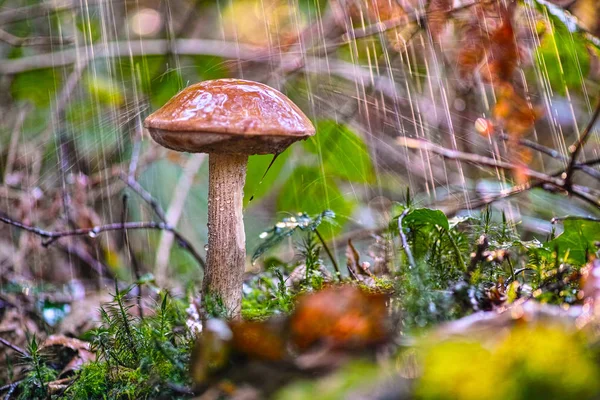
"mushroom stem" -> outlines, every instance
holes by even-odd
[[[203,282],[203,298],[221,299],[228,315],[234,318],[239,316],[241,312],[242,287],[246,253],[243,214],[243,191],[245,180],[248,155],[209,153],[208,235],[207,266]]]

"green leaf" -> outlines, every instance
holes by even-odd
[[[403,223],[408,226],[435,225],[444,229],[445,230],[449,230],[450,228],[448,220],[446,216],[443,212],[439,210],[435,210],[424,208],[420,208],[418,209],[414,209],[409,212],[403,220]]]
[[[279,177],[285,165],[285,161],[289,156],[290,152],[286,151],[278,155],[274,162],[272,155],[258,155],[249,157],[246,180],[244,188],[244,206],[248,205],[251,198],[255,202],[269,192]],[[269,169],[271,162],[273,163]],[[250,203],[252,205],[255,203]]]
[[[177,70],[170,70],[159,76],[156,80],[151,82],[150,96],[152,105],[156,108],[161,107],[184,87],[183,78]]]
[[[319,230],[323,237],[332,237],[341,231],[343,225],[349,218],[356,204],[348,198],[331,178],[322,175],[320,169],[302,166],[295,169],[281,189],[277,202],[278,210],[292,212],[303,212],[309,214],[315,214],[319,213],[324,209],[329,209],[335,212],[337,216],[336,220],[340,225],[327,224],[327,226]]]
[[[347,126],[331,120],[324,120],[317,123],[316,130],[317,134],[305,142],[305,148],[309,151],[321,156],[325,173],[334,176],[353,182],[366,183],[372,182],[375,176],[373,167],[368,149],[362,138],[355,133]]]
[[[28,71],[16,75],[11,84],[11,93],[14,100],[21,101],[29,101],[38,107],[49,105],[61,83],[61,76],[53,69],[42,69],[40,70]]]
[[[86,88],[90,94],[93,100],[105,105],[116,107],[121,106],[124,102],[124,97],[122,93],[122,90],[116,82],[107,76],[87,74],[83,81]]]
[[[196,67],[197,72],[200,80],[211,80],[215,79],[226,78],[230,76],[229,70],[226,65],[226,60],[220,57],[210,56],[194,56],[193,61]]]
[[[306,15],[311,18],[317,18],[324,12],[328,2],[327,0],[298,0],[298,6],[302,12]]]
[[[586,42],[580,33],[571,33],[564,24],[555,17],[551,16],[552,29],[550,29],[545,34],[540,47],[536,51],[536,59],[541,70],[546,72],[550,83],[554,91],[565,96],[567,89],[581,89],[583,78],[589,74],[590,68],[590,56],[587,50]]]
[[[586,255],[591,254],[596,250],[595,243],[600,240],[600,222],[575,219],[568,219],[564,221],[564,232],[554,239],[545,243],[544,247],[550,251],[557,251],[559,260],[581,265],[587,263]]]

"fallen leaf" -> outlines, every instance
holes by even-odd
[[[290,333],[292,342],[299,350],[306,350],[316,344],[323,344],[332,348],[359,348],[383,342],[388,336],[386,296],[382,294],[368,293],[355,286],[348,285],[328,288],[316,293],[304,295],[298,301],[297,307],[290,320]]]

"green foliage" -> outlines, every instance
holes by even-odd
[[[581,265],[586,262],[589,255],[594,254],[597,250],[596,243],[600,237],[600,222],[581,219],[568,219],[564,221],[564,232],[554,239],[549,241],[543,245],[546,250],[551,252],[556,251],[558,258],[561,262],[568,262]]]
[[[580,33],[571,33],[564,24],[555,17],[551,15],[552,26],[545,34],[540,47],[536,51],[536,59],[541,70],[547,74],[549,82],[553,90],[560,94],[565,95],[567,90],[581,90],[582,80],[589,73],[590,67],[590,56],[587,49],[586,42]]]
[[[117,291],[112,302],[102,308],[103,325],[92,333],[92,348],[96,351],[97,360],[85,365],[79,373],[78,379],[66,391],[67,398],[77,399],[86,398],[90,399],[121,398],[155,398],[167,396],[178,398],[172,387],[189,385],[187,368],[193,337],[186,328],[183,307],[177,300],[169,299],[167,294],[163,294],[155,315],[142,319],[133,316],[127,311],[132,307],[125,304],[126,291]]]
[[[291,266],[276,262],[269,266],[265,272],[258,274],[246,284],[242,304],[242,314],[245,319],[263,319],[274,314],[288,313],[292,311],[297,294],[307,291],[313,291],[321,289],[326,281],[322,271],[326,268],[320,256],[321,248],[314,231],[322,218],[330,218],[334,216],[327,216],[328,212],[326,211],[314,219],[307,220],[302,223],[312,225],[312,229],[304,228],[305,234],[303,239],[298,245],[298,251],[300,259],[298,264],[293,270]],[[292,282],[288,286],[288,280],[292,279],[292,275],[297,274],[299,270],[303,273],[299,283]]]
[[[326,175],[332,176],[353,182],[362,183],[368,183],[373,181],[375,175],[370,155],[367,147],[363,140],[346,125],[329,120],[320,120],[316,126],[316,135],[304,142],[305,147],[308,151],[321,156],[323,170]]]
[[[47,107],[50,103],[61,84],[62,79],[60,73],[53,69],[43,69],[31,71],[23,72],[16,75],[11,84],[11,94],[14,100],[19,101],[25,101],[30,102],[37,107]]]
[[[355,206],[354,202],[345,195],[340,189],[335,181],[330,176],[324,175],[321,169],[313,167],[301,166],[296,168],[283,186],[280,192],[277,203],[280,210],[297,210],[302,211],[308,214],[315,214],[320,212],[325,208],[332,210],[336,215],[336,225],[330,224],[322,229],[322,235],[328,238],[332,237],[341,231],[343,225],[348,219]]]
[[[244,187],[245,196],[244,197],[244,205],[252,205],[251,201],[255,202],[270,192],[283,170],[286,162],[290,155],[290,151],[286,151],[277,155],[275,159],[273,155],[256,155],[249,158],[247,169],[246,180]]]
[[[26,376],[25,380],[20,384],[21,390],[19,396],[19,400],[25,400],[46,399],[48,396],[48,390],[47,383],[56,379],[58,373],[46,364],[40,352],[39,344],[35,336],[28,338],[28,344],[27,349],[28,355],[24,357],[23,363],[26,364],[29,371]]]
[[[286,285],[285,279],[282,270],[277,267],[273,267],[263,273],[259,274],[251,279],[247,284],[242,303],[242,316],[246,319],[252,320],[257,319],[264,319],[274,314],[289,313],[293,307],[294,296]]]

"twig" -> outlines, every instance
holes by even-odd
[[[47,54],[40,54],[3,61],[0,65],[0,74],[13,74],[25,71],[71,65],[86,54],[94,54],[94,59],[107,58],[114,58],[159,55],[168,54],[171,40],[155,39],[157,40],[131,41],[117,41],[58,51]],[[262,47],[215,40],[193,39],[178,39],[173,42],[172,53],[180,55],[195,55],[199,54],[217,56],[227,58],[249,60],[271,59],[272,55],[266,52]]]
[[[409,264],[411,268],[415,268],[416,264],[408,243],[406,236],[403,230],[402,222],[404,218],[410,212],[410,208],[406,208],[400,215],[398,218],[398,222],[399,236],[400,236],[403,249],[408,259]]]
[[[9,45],[15,47],[33,46],[52,45],[67,45],[72,43],[74,41],[70,38],[54,37],[20,37],[13,35],[6,31],[0,28],[0,41],[4,42]]]
[[[139,263],[131,246],[128,235],[127,230],[123,228],[123,241],[124,245],[127,249],[135,278],[138,291],[136,298],[139,311],[140,319],[144,320],[144,315],[142,305],[142,289],[140,267]],[[126,192],[123,196],[122,207],[122,212],[121,223],[124,224],[127,222],[128,207],[128,196]]]
[[[25,379],[21,379],[14,382],[5,385],[1,387],[0,388],[0,393],[6,391],[6,396],[5,394],[4,400],[9,400],[11,395],[13,394],[15,390]]]
[[[74,0],[60,2],[46,1],[41,0],[41,1],[31,5],[18,8],[9,9],[0,12],[0,25],[4,25],[24,20],[29,20],[40,17],[44,17],[50,14],[68,10],[75,8],[79,8],[95,6],[99,6],[104,4],[108,4],[112,2],[116,3],[118,0],[87,0],[82,3]]]
[[[323,238],[318,230],[319,229],[315,229],[315,232],[323,247],[331,261],[339,281],[342,282],[342,278],[340,270],[336,260]]]
[[[122,174],[118,177],[123,181],[144,201],[148,204],[157,216],[162,222],[166,222],[166,217],[164,211],[156,199],[137,182],[134,178]]]
[[[587,142],[600,115],[600,99],[599,99],[592,116],[586,127],[582,133],[577,141],[571,146],[569,148],[571,155],[569,164],[565,172],[564,180],[564,184],[565,188],[570,189],[572,185],[572,181],[575,170],[575,166],[577,162],[577,159],[583,148]]]
[[[13,74],[43,68],[52,68],[71,65],[85,54],[94,54],[94,60],[106,57],[112,57],[116,58],[138,56],[164,55],[168,52],[170,40],[156,40],[140,41],[121,41],[59,51],[48,54],[42,54],[0,62],[0,74]],[[190,39],[176,39],[171,50],[177,55],[210,55],[256,62],[268,62],[276,58],[282,60],[281,64],[284,71],[297,68],[297,59],[295,55],[284,55],[268,53],[262,47],[216,40]],[[373,87],[387,96],[397,101],[403,101],[398,85],[389,77],[381,76],[374,76],[371,70],[340,60],[306,56],[304,62],[303,71],[310,73],[321,73],[325,71],[329,74],[362,84],[366,87]]]
[[[14,220],[5,216],[5,214],[0,212],[0,221],[37,235],[47,239],[49,239],[41,243],[45,248],[61,238],[71,236],[83,236],[87,235],[94,238],[99,234],[104,232],[120,230],[138,230],[142,229],[161,230],[165,230],[173,233],[181,246],[189,252],[198,262],[204,268],[205,264],[202,258],[185,238],[171,226],[165,223],[151,222],[137,222],[115,223],[87,228],[83,228],[66,231],[49,231]]]
[[[206,156],[205,154],[194,154],[189,157],[184,166],[182,174],[179,179],[173,192],[174,193],[165,216],[164,222],[172,226],[177,226],[182,214],[184,206],[195,177],[203,163]],[[156,279],[159,284],[164,284],[167,274],[167,269],[169,258],[174,236],[167,232],[162,232],[156,251],[155,266],[154,268]]]
[[[158,203],[158,201],[137,182],[133,179],[130,179],[123,175],[119,177],[137,194],[146,202],[147,202],[161,221],[166,224],[167,219],[163,210]],[[203,258],[188,241],[184,239],[182,235],[174,228],[170,231],[174,234],[175,238],[180,246],[188,251],[204,270],[206,264]]]
[[[0,344],[1,344],[9,348],[18,353],[22,356],[25,357],[29,357],[29,353],[25,350],[0,337]]]
[[[568,161],[569,157],[562,155],[559,151],[540,144],[527,139],[519,139],[518,142],[521,145],[547,155],[550,157],[560,161]],[[589,164],[583,163],[579,163],[574,166],[575,169],[580,170],[585,173],[592,177],[600,180],[600,171],[597,170],[589,166],[595,164],[600,163],[600,159],[598,159]],[[499,136],[501,140],[509,140],[508,135],[504,134],[500,134]]]
[[[513,170],[517,168],[514,164],[479,155],[448,149],[444,147],[425,140],[400,137],[397,142],[403,146],[409,148],[427,151],[440,155],[447,159],[457,160],[476,165],[509,170]],[[558,187],[562,187],[564,183],[561,179],[539,172],[524,167],[520,172],[524,175]]]
[[[416,12],[409,15],[405,15],[401,17],[381,21],[363,28],[353,30],[352,35],[353,38],[360,38],[370,36],[387,31],[392,29],[397,28],[412,22],[417,22],[423,19],[428,13],[422,13]],[[446,11],[450,14],[481,4],[489,3],[496,0],[486,0],[484,1],[475,1]],[[346,41],[350,39],[348,33],[342,38]]]
[[[600,218],[593,217],[589,216],[565,216],[563,217],[558,217],[552,218],[551,223],[555,224],[562,221],[571,220],[578,220],[594,222],[600,222]]]
[[[112,272],[102,263],[95,258],[90,255],[87,251],[80,246],[74,246],[58,244],[59,249],[63,250],[66,254],[72,255],[78,258],[89,266],[101,277],[108,275],[108,276],[112,276]]]
[[[448,149],[425,140],[400,137],[398,143],[408,148],[423,150],[432,152],[440,155],[445,158],[461,161],[480,166],[485,166],[508,170],[513,170],[518,167],[510,163],[478,155]],[[552,191],[547,185],[556,188],[582,200],[592,205],[597,208],[600,208],[600,201],[579,188],[574,186],[567,187],[564,180],[557,177],[526,168],[521,168],[520,173],[525,176],[536,179],[538,182],[521,185],[518,192],[527,190],[534,185],[539,186],[548,191]]]
[[[558,151],[554,149],[548,147],[527,139],[518,139],[518,144],[519,144],[547,155],[552,158],[562,161],[568,160],[568,157],[564,156]],[[510,135],[501,132],[498,136],[500,140],[507,141],[513,139],[508,136]]]

